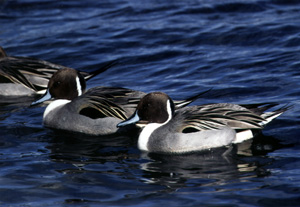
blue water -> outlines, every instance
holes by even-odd
[[[300,113],[300,2],[296,0],[224,0],[216,1],[194,0],[150,0],[146,1],[128,0],[79,1],[25,0],[0,0],[0,45],[4,47],[9,55],[34,57],[86,71],[95,70],[107,61],[117,60],[119,64],[89,82],[88,87],[100,85],[126,87],[147,92],[154,91],[164,91],[175,99],[181,99],[208,89],[213,89],[193,104],[228,102],[233,103],[248,103],[277,102],[281,104],[291,104],[295,106],[264,128],[263,134],[244,146],[244,150],[225,157],[220,156],[222,149],[182,156],[166,156],[141,153],[136,146],[136,137],[93,137],[54,131],[42,127],[43,107],[27,108],[32,98],[2,99],[0,106],[0,206],[207,206],[300,206],[300,131],[299,127]]]

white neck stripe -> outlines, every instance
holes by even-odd
[[[172,116],[172,112],[170,100],[167,101],[167,106],[168,118],[167,121],[163,124],[165,124],[171,120]]]
[[[76,82],[78,94],[78,96],[82,95],[82,92],[81,85],[78,75],[76,78]]]

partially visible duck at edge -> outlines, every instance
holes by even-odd
[[[85,92],[86,86],[85,80],[79,72],[73,69],[65,68],[56,72],[52,77],[49,82],[47,91],[42,98],[37,101],[32,103],[32,105],[38,104],[50,99],[55,99],[46,107],[43,117],[43,122],[44,126],[55,129],[59,129],[68,131],[77,132],[90,135],[107,135],[116,133],[120,131],[128,131],[126,130],[118,129],[116,125],[121,121],[125,120],[134,112],[139,101],[145,94],[144,92],[123,88],[115,87],[105,87],[101,86],[92,88]],[[204,93],[200,93],[185,100],[179,101],[175,101],[176,109],[187,105]]]
[[[33,58],[26,57],[22,57],[8,56],[2,47],[0,47],[0,95],[5,96],[25,96],[39,94],[44,94],[47,88],[49,80],[55,72],[59,70],[67,67],[60,65],[51,63],[46,61]],[[115,64],[115,62],[111,61],[99,69],[89,73],[87,72],[80,72],[83,77],[88,80],[97,75],[105,71]]]
[[[137,106],[136,110],[130,118],[118,124],[118,128],[134,124],[143,128],[138,139],[138,148],[143,151],[158,153],[186,153],[211,149],[231,145],[229,144],[240,143],[253,137],[256,130],[261,130],[267,124],[287,110],[290,107],[283,107],[271,112],[264,112],[278,104],[261,104],[239,105],[227,103],[213,104],[209,104],[198,106],[189,106],[174,110],[174,105],[173,101],[167,94],[160,92],[154,92],[148,94],[141,99]]]

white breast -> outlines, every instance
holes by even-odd
[[[165,124],[150,123],[152,124],[148,124],[142,131],[139,137],[138,142],[138,147],[139,149],[144,151],[148,151],[148,149],[147,145],[150,137],[154,130],[155,130],[161,126]]]
[[[56,108],[66,104],[72,101],[64,99],[58,99],[60,100],[56,100],[50,103],[47,107],[44,113],[43,117],[45,120],[45,118],[49,113],[50,112]]]

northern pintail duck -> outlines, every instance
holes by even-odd
[[[161,92],[154,92],[148,94],[141,99],[133,115],[128,119],[118,124],[118,128],[135,123],[143,128],[138,139],[138,148],[143,151],[161,153],[182,153],[205,150],[229,145],[232,143],[239,143],[252,138],[253,136],[252,130],[260,130],[268,123],[286,111],[288,107],[281,108],[272,112],[263,112],[275,105],[273,104],[265,104],[239,105],[227,103],[200,105],[202,106],[190,106],[175,110],[173,101],[169,96]]]
[[[106,135],[115,133],[119,130],[116,125],[121,121],[126,119],[134,112],[139,101],[145,94],[144,92],[123,88],[113,87],[94,87],[85,92],[86,85],[84,79],[80,73],[73,69],[62,69],[56,72],[49,81],[47,93],[39,100],[31,104],[33,105],[38,104],[54,97],[55,100],[49,104],[44,113],[43,118],[43,123],[46,127],[82,133],[92,135]],[[186,100],[180,101],[175,101],[176,108],[180,108],[185,106],[200,96],[203,93],[201,93]]]
[[[39,94],[44,94],[47,88],[49,80],[55,72],[59,70],[67,67],[60,65],[51,63],[46,61],[33,58],[25,57],[20,57],[8,56],[2,47],[0,47],[0,95],[7,96],[19,96]],[[86,72],[80,72],[86,80],[87,80],[105,71],[112,66],[115,62],[110,62],[101,68],[90,73]]]

